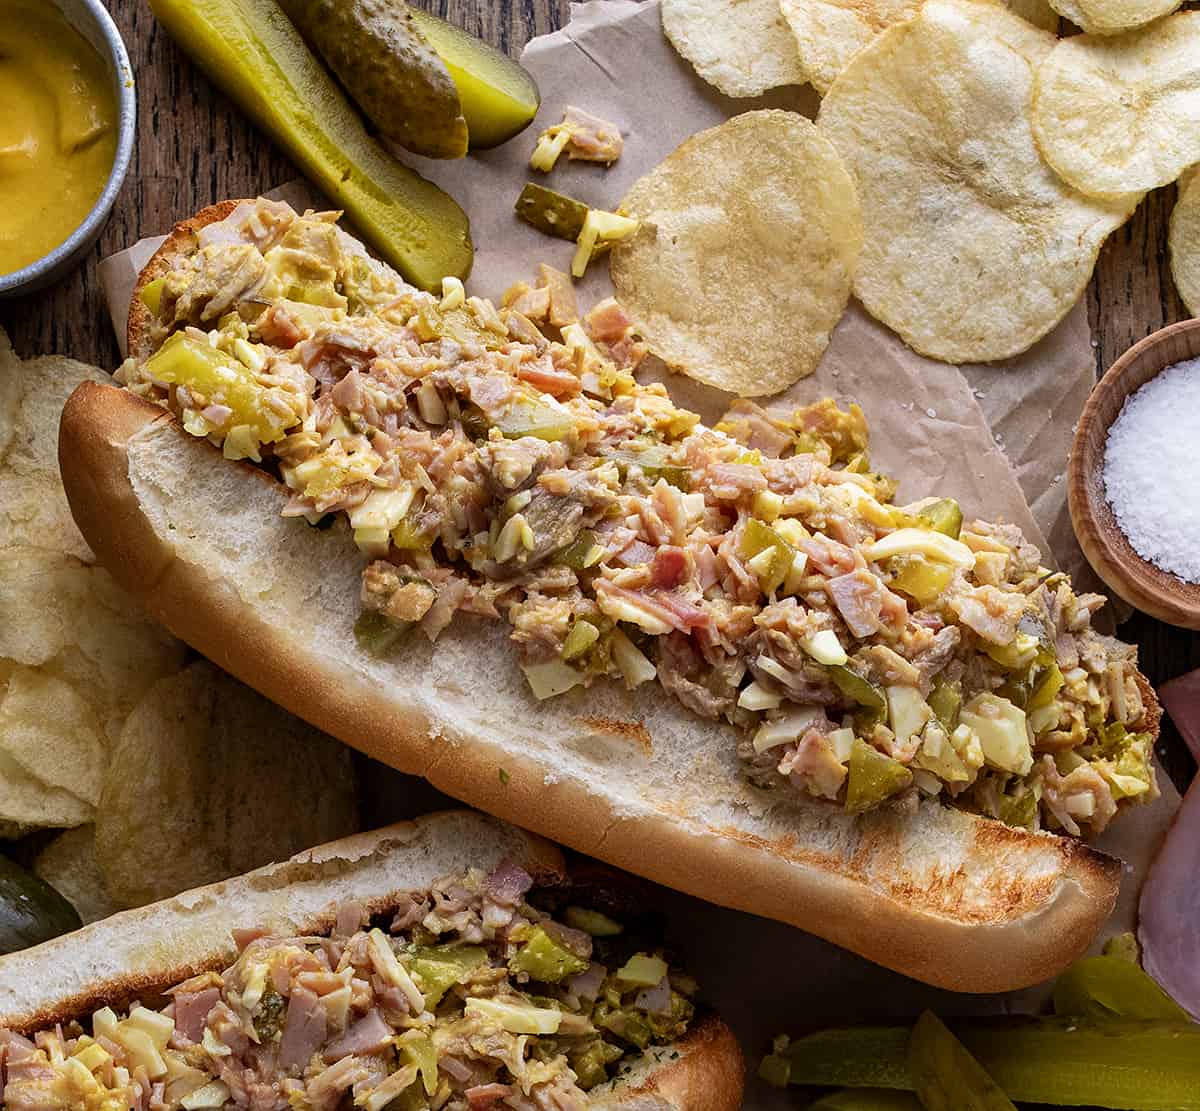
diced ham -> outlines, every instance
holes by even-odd
[[[634,1000],[633,1006],[648,1013],[658,1015],[669,1015],[671,1011],[671,994],[669,980],[665,975],[658,984],[651,988],[644,989],[638,993]]]
[[[541,286],[534,288],[526,288],[509,304],[513,311],[525,317],[531,321],[545,321],[549,315],[551,291],[548,286]]]
[[[233,939],[239,951],[243,951],[257,940],[270,936],[270,931],[262,928],[255,929],[233,929],[232,934]]]
[[[598,996],[606,975],[605,966],[597,962],[592,962],[586,970],[571,977],[566,982],[567,991],[572,995],[587,1001],[595,1000]]]
[[[349,412],[361,412],[365,406],[366,397],[363,387],[363,380],[358,370],[354,369],[347,373],[330,391],[333,402],[340,408]]]
[[[1196,1021],[1200,1021],[1200,932],[1196,925],[1200,918],[1200,887],[1196,872],[1197,847],[1200,843],[1200,777],[1196,777],[1188,791],[1150,870],[1140,896],[1138,933],[1145,969]]]
[[[567,274],[543,263],[538,266],[537,286],[547,289],[549,301],[547,319],[550,325],[560,329],[579,320],[579,316],[572,279]]]
[[[483,1085],[476,1085],[466,1090],[465,1095],[472,1111],[491,1111],[499,1101],[512,1094],[514,1090],[512,1086],[498,1083],[490,1083]]]
[[[323,1044],[326,1036],[326,1011],[316,994],[304,988],[298,986],[291,991],[284,1029],[279,1048],[279,1063],[284,1069],[303,1068]]]
[[[496,902],[509,907],[517,907],[532,886],[532,877],[523,869],[512,861],[506,858],[484,879],[484,889],[487,895]]]
[[[797,548],[805,555],[816,569],[826,576],[844,575],[854,570],[858,563],[854,549],[822,535],[817,534],[809,537],[804,537],[797,540]]]
[[[218,987],[211,987],[197,992],[177,993],[174,998],[174,1018],[176,1031],[193,1043],[199,1043],[202,1038],[205,1024],[209,1014],[220,998],[221,993]]]
[[[1169,681],[1161,686],[1158,691],[1161,702],[1196,760],[1200,763],[1200,668]]]
[[[435,641],[442,631],[448,626],[460,604],[466,597],[469,585],[465,579],[453,577],[438,587],[436,599],[420,622],[421,628],[431,642]]]
[[[366,917],[362,904],[351,900],[342,903],[338,906],[334,931],[334,937],[348,938],[354,935],[361,929]]]
[[[623,149],[623,140],[618,126],[572,106],[567,106],[562,125],[570,128],[570,137],[566,150],[569,159],[589,161],[610,164],[618,159]]]
[[[632,324],[615,298],[610,297],[596,303],[583,319],[583,325],[586,332],[593,341],[600,343],[613,344],[623,339]]]
[[[732,405],[721,421],[722,429],[752,450],[757,450],[769,458],[777,458],[794,445],[794,437],[791,432],[771,419],[763,409],[751,401],[739,398]]]
[[[538,389],[557,398],[565,398],[577,395],[581,389],[580,379],[574,373],[556,368],[548,354],[536,360],[520,362],[517,369],[517,377]]]
[[[353,1055],[367,1055],[379,1052],[389,1043],[395,1032],[383,1018],[378,1009],[373,1009],[352,1025],[341,1037],[336,1039],[325,1047],[322,1054],[326,1063],[331,1063],[342,1057]]]
[[[726,463],[714,463],[709,466],[704,475],[704,480],[710,493],[717,499],[729,501],[736,501],[742,498],[767,489],[767,480],[761,469],[750,464]]]
[[[634,540],[614,557],[614,562],[626,567],[633,567],[651,563],[655,558],[658,551],[654,547],[640,540]]]
[[[652,584],[656,587],[669,591],[682,584],[688,576],[688,556],[681,547],[668,546],[659,547],[653,556],[652,569]]]
[[[826,582],[826,590],[853,635],[859,638],[866,638],[880,629],[880,614],[883,602],[884,587],[877,577],[862,568],[853,572],[830,579]]]

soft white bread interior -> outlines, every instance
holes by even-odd
[[[373,757],[429,780],[443,791],[603,860],[713,902],[789,922],[915,978],[960,991],[993,992],[1021,987],[1052,977],[1083,951],[1114,906],[1120,863],[1069,839],[1017,830],[930,802],[909,813],[879,811],[856,819],[829,805],[756,790],[741,777],[732,730],[695,718],[651,683],[634,692],[606,682],[540,704],[530,695],[501,624],[461,615],[433,646],[414,636],[393,659],[373,659],[358,647],[353,634],[362,561],[343,522],[323,531],[280,515],[287,493],[269,476],[187,435],[168,413],[119,389],[88,383],[70,398],[61,423],[60,461],[71,507],[82,532],[115,577],[176,635],[270,698]]]

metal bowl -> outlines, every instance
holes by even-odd
[[[115,157],[105,187],[83,222],[54,250],[19,270],[0,276],[0,298],[27,293],[52,283],[82,261],[97,239],[112,210],[127,173],[133,147],[136,127],[136,94],[133,74],[123,40],[101,0],[48,0],[62,11],[66,19],[97,51],[107,64],[118,104],[118,131]]]

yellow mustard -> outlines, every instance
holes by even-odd
[[[115,156],[117,129],[117,103],[106,62],[49,0],[0,0],[0,274],[8,274],[37,260],[62,243],[81,224],[103,190]]]

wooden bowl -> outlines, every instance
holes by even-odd
[[[1192,319],[1164,327],[1133,346],[1111,366],[1090,395],[1076,430],[1068,471],[1069,508],[1076,537],[1093,569],[1114,592],[1137,609],[1170,624],[1200,630],[1200,584],[1187,583],[1140,557],[1119,527],[1104,492],[1102,472],[1107,434],[1128,396],[1170,365],[1200,356],[1200,319]]]

